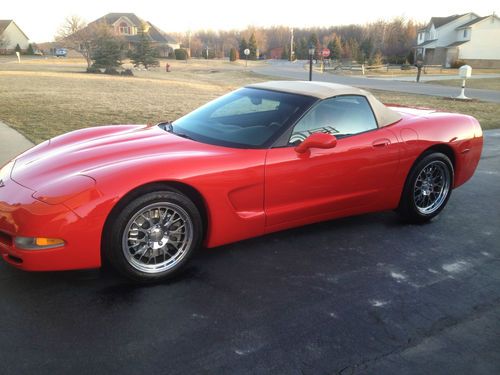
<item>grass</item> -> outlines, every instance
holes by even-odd
[[[422,95],[417,95],[406,93],[396,93],[378,90],[370,90],[381,102],[406,106],[425,107],[447,112],[460,113],[470,115],[479,120],[483,130],[500,128],[500,103],[484,102],[475,100],[467,101],[451,98],[437,97]]]
[[[266,80],[270,77],[259,76],[245,69],[244,62],[234,63],[215,61],[192,61],[188,62],[168,61],[173,72],[166,73],[163,66],[153,71],[137,71],[135,77],[117,77],[82,73],[85,67],[82,61],[75,59],[67,60],[41,59],[25,61],[21,64],[0,60],[0,119],[23,134],[33,142],[38,143],[55,136],[72,130],[90,126],[106,124],[154,123],[163,120],[173,120],[204,103],[245,84]],[[448,111],[471,114],[479,119],[484,129],[500,127],[500,107],[497,103],[475,102],[462,102],[420,95],[394,93],[379,91],[377,95],[382,101],[406,105],[430,107]]]
[[[466,84],[466,88],[486,89],[500,91],[500,78],[480,78],[474,79],[467,80]],[[456,79],[452,80],[447,80],[427,81],[426,83],[436,84],[441,85],[457,87],[461,87],[462,83],[462,79]]]

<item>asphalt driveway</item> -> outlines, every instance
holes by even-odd
[[[109,270],[97,270],[56,273],[23,273],[0,262],[0,374],[147,374],[331,374],[336,373],[401,374],[492,374],[500,370],[500,131],[487,131],[484,155],[473,180],[453,192],[448,206],[434,222],[424,225],[403,225],[391,211],[322,223],[200,252],[182,277],[165,284],[143,287],[131,285]]]

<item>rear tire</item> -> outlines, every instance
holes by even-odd
[[[149,282],[160,281],[177,275],[184,267],[196,249],[200,247],[203,233],[202,219],[198,209],[192,201],[180,192],[164,190],[147,193],[128,202],[121,210],[110,224],[105,234],[106,244],[104,252],[111,265],[122,274],[132,280],[142,282]]]
[[[437,152],[429,152],[416,162],[410,171],[405,184],[398,209],[398,213],[407,221],[415,223],[422,223],[430,220],[439,214],[446,205],[451,195],[454,177],[454,173],[453,166],[449,158],[445,154]]]

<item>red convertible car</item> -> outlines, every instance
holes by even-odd
[[[420,222],[430,220],[445,207],[452,190],[472,177],[480,158],[483,141],[480,124],[473,117],[429,110],[384,105],[366,91],[346,86],[326,83],[289,81],[252,84],[221,97],[176,120],[152,126],[140,125],[103,126],[79,130],[49,140],[20,155],[2,168],[0,176],[0,253],[5,261],[23,270],[67,270],[99,267],[104,257],[124,275],[136,280],[149,281],[169,277],[181,270],[196,249],[203,245],[209,248],[284,229],[345,216],[383,210],[397,210],[407,221]]]

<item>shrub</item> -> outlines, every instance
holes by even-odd
[[[27,49],[26,52],[27,55],[34,55],[34,50],[32,44],[29,44]]]
[[[412,69],[412,65],[408,64],[402,64],[401,69],[402,70],[410,70]]]
[[[115,68],[109,67],[105,69],[104,74],[113,75],[120,75],[120,74]]]
[[[122,74],[120,75],[125,76],[134,76],[133,71],[130,69],[126,69],[120,73]]]
[[[466,62],[462,60],[456,60],[452,62],[450,66],[452,67],[450,68],[459,68],[464,65],[466,65]]]
[[[102,73],[100,69],[93,66],[89,67],[88,67],[86,71],[88,72],[86,73],[98,74]]]
[[[175,59],[178,60],[187,60],[187,51],[184,49],[175,49],[174,53],[175,55]]]

